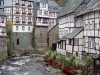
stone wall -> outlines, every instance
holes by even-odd
[[[48,27],[44,27],[40,26],[42,27],[35,27],[35,37],[36,45],[38,50],[44,50],[47,46],[47,37]]]
[[[7,56],[7,41],[8,37],[0,36],[0,58],[1,58],[3,59],[2,60],[6,58]],[[0,60],[1,60],[1,59],[0,59]]]
[[[59,34],[59,26],[57,25],[55,25],[52,29],[48,31],[48,41],[49,47],[53,47],[52,46],[53,43],[57,43],[58,38]]]
[[[30,47],[31,46],[32,38],[32,33],[26,32],[22,33],[24,32],[20,32],[18,33],[13,32],[13,45],[14,49],[26,49]]]

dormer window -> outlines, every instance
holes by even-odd
[[[56,8],[55,6],[54,10],[58,10],[57,6]]]
[[[36,3],[37,7],[40,7],[40,3],[38,2]]]

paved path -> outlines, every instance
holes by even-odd
[[[12,58],[4,62],[0,65],[0,75],[61,75],[59,74],[58,74],[46,71],[45,68],[45,63],[43,62],[38,62],[34,61],[35,55],[31,56],[20,56]]]

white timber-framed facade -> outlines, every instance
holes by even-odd
[[[71,2],[71,0],[67,2],[63,8],[63,9],[60,10],[63,12],[59,12],[58,16],[59,22],[59,38],[57,47],[57,51],[62,54],[66,55],[67,54],[72,54],[79,58],[82,58],[82,53],[83,43],[82,45],[83,41],[83,27],[79,26],[81,27],[77,27],[76,22],[75,15],[79,13],[81,10],[82,9],[86,6],[89,1],[90,0],[82,0],[76,1],[72,0]]]
[[[13,46],[15,49],[26,48],[26,49],[30,47],[31,45],[31,39],[32,33],[31,35],[34,26],[33,22],[34,23],[33,17],[34,13],[33,14],[34,10],[34,2],[33,1],[23,0],[8,0],[10,1],[6,0],[3,0],[2,7],[4,7],[3,11],[4,9],[4,11],[7,15],[7,20],[11,20],[13,24],[12,28],[14,39],[13,38],[14,42],[13,40]],[[26,41],[27,43],[28,44],[25,43]]]

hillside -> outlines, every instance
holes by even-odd
[[[62,6],[69,0],[54,0],[61,6]]]

